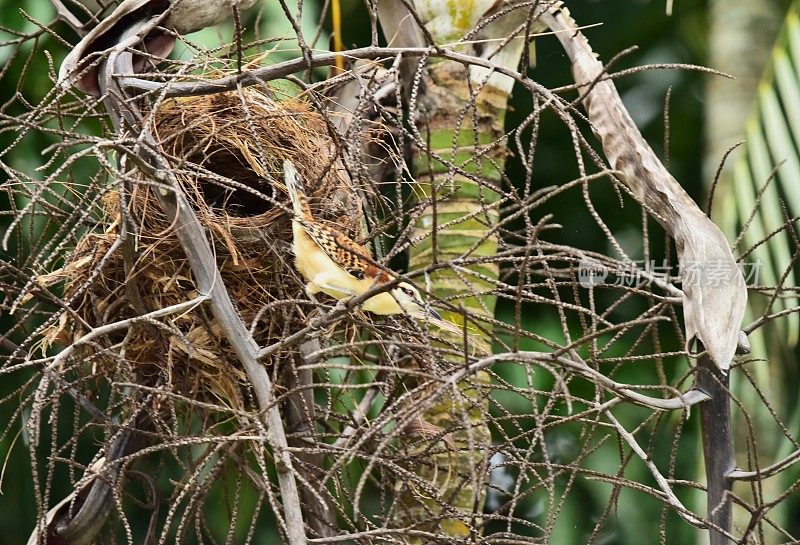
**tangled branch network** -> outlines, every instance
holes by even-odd
[[[3,86],[0,131],[5,202],[0,273],[4,389],[0,448],[10,464],[33,468],[22,483],[33,493],[31,543],[80,543],[84,535],[106,543],[251,542],[277,538],[293,543],[547,543],[579,526],[574,542],[597,543],[620,535],[631,506],[652,514],[663,543],[695,526],[744,543],[758,531],[792,538],[776,514],[795,493],[796,483],[775,496],[736,485],[790,472],[798,452],[766,461],[758,456],[754,404],[769,406],[770,424],[800,447],[766,397],[738,398],[728,383],[729,373],[758,389],[746,337],[787,313],[769,309],[749,326],[741,326],[747,290],[728,243],[666,170],[636,129],[614,89],[614,80],[641,69],[700,69],[672,64],[613,73],[598,63],[567,10],[554,2],[491,2],[466,29],[443,31],[429,12],[407,1],[366,3],[372,43],[344,51],[323,51],[327,2],[255,6],[225,2],[231,39],[214,47],[189,40],[156,2],[125,2],[93,12],[54,0],[56,17],[1,45],[11,52],[0,70]],[[286,163],[295,168],[317,230],[332,234],[328,249],[342,267],[355,260],[377,280],[359,293],[313,290],[299,269],[294,224],[302,226],[285,185]],[[749,465],[739,469],[723,451],[705,476],[681,459],[695,457],[701,441],[689,422],[720,399],[748,429]],[[532,39],[562,41],[577,80],[550,90],[522,71]],[[557,121],[578,176],[551,180],[541,165],[545,124]],[[365,302],[411,289],[412,302],[382,316]],[[713,282],[680,275],[703,258],[721,266]],[[54,80],[69,28],[85,37]],[[597,240],[583,248],[564,229],[577,221]],[[173,58],[161,58],[155,45],[167,39],[178,44]],[[630,220],[613,211],[618,202],[635,220],[639,240],[630,242]],[[704,490],[709,509],[686,502],[692,489]],[[729,417],[717,438],[731,446]],[[574,520],[588,503],[593,516]],[[781,289],[758,287],[769,298]]]

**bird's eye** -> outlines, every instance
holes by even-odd
[[[403,286],[402,285],[401,290],[405,295],[406,295],[412,299],[416,300],[418,297],[415,291],[409,287]]]

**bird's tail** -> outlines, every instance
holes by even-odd
[[[292,162],[287,159],[283,163],[284,171],[284,179],[287,190],[293,206],[294,214],[302,218],[307,218],[311,216],[310,208],[305,194],[303,185],[298,173]]]

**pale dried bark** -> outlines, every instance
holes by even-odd
[[[185,34],[221,23],[233,17],[236,11],[251,8],[258,0],[172,0],[166,3],[155,0],[125,0],[107,17],[89,31],[69,53],[61,65],[59,72],[59,82],[63,85],[72,83],[73,77],[76,85],[88,94],[99,95],[98,74],[99,59],[104,50],[114,46],[126,29],[130,21],[159,15],[159,23],[181,34]],[[148,33],[139,47],[155,57],[165,57],[171,52],[176,37],[153,28]],[[140,62],[134,61],[134,73],[145,60]],[[76,21],[69,21],[74,25]]]

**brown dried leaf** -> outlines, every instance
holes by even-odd
[[[173,29],[180,34],[185,34],[218,24],[230,18],[233,13],[232,5],[237,4],[240,11],[253,6],[257,0],[240,0],[236,2],[229,0],[125,0],[115,10],[88,33],[69,53],[60,67],[58,80],[62,84],[76,75],[75,85],[88,94],[99,97],[100,90],[97,80],[98,63],[90,62],[97,59],[95,55],[117,44],[121,34],[131,22],[140,19],[145,19],[169,10],[163,26]],[[145,39],[142,47],[149,55],[165,58],[172,50],[175,40],[174,36],[162,31],[152,31]],[[147,63],[146,59],[137,57],[134,62],[134,71],[141,71]]]

